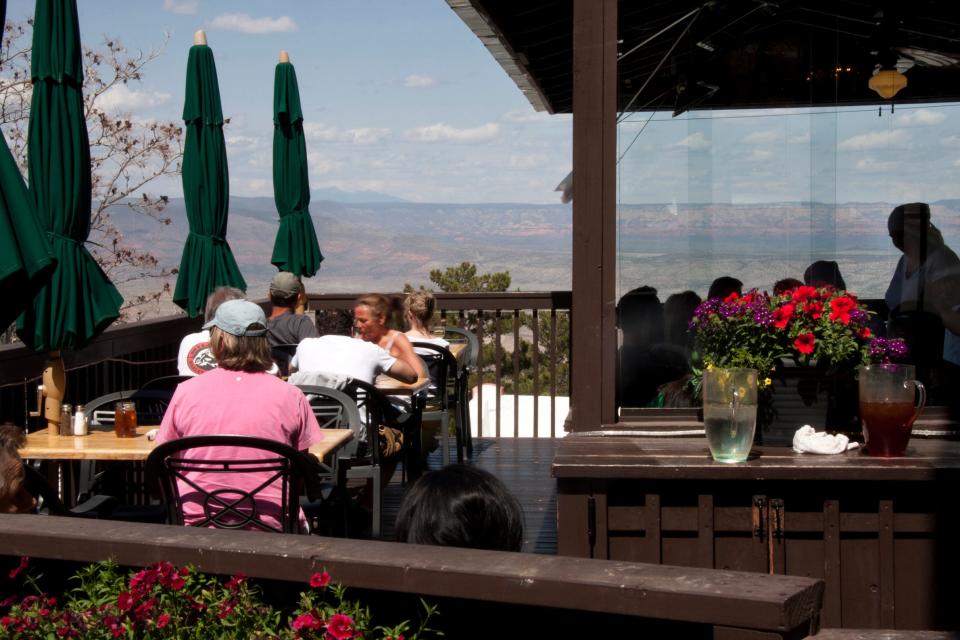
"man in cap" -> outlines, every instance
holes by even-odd
[[[164,416],[156,440],[158,444],[184,437],[224,434],[271,439],[304,451],[324,438],[307,400],[300,390],[269,373],[273,363],[267,337],[267,321],[261,307],[246,300],[231,300],[220,305],[213,319],[203,326],[210,331],[210,347],[219,367],[178,385]],[[257,490],[265,482],[264,473],[241,474],[195,473],[191,480],[208,491],[234,489],[249,492],[256,490],[257,496],[268,503],[262,507],[263,520],[280,527],[282,491],[276,482]],[[202,498],[186,484],[180,482],[184,521],[188,525],[202,521],[204,517]],[[191,450],[190,459],[249,459],[252,454],[248,448],[222,447]]]
[[[292,273],[280,271],[272,279],[269,291],[269,296],[272,307],[271,313],[267,323],[267,336],[271,347],[283,344],[298,344],[305,338],[317,336],[316,326],[310,316],[295,313],[297,307],[305,303],[306,297],[303,285],[299,278]]]

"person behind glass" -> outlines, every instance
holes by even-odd
[[[0,429],[0,514],[7,513],[34,513],[36,506],[36,500],[27,490],[25,484],[25,470],[18,449],[24,445],[25,438],[21,429],[11,424],[1,424]]]
[[[774,283],[773,290],[773,295],[780,295],[804,285],[804,282],[795,278],[784,278]]]
[[[738,279],[730,276],[720,276],[713,281],[708,289],[707,299],[716,298],[724,300],[733,293],[737,293],[738,298],[742,293],[743,282]]]
[[[216,368],[217,363],[210,350],[210,332],[204,329],[199,332],[188,334],[182,340],[179,348],[177,360],[179,376],[195,376]],[[227,286],[217,288],[207,296],[204,317],[204,322],[210,322],[221,304],[229,300],[245,299],[245,293],[239,289]]]
[[[930,221],[930,209],[926,203],[912,203],[897,206],[888,217],[888,229],[892,243],[902,252],[885,295],[885,301],[890,312],[889,334],[906,338],[912,353],[911,359],[921,366],[933,365],[938,358],[960,366],[960,336],[942,326],[941,312],[955,308],[960,302],[955,297],[955,287],[943,285],[960,276],[960,259],[944,242],[942,234]]]
[[[268,372],[273,365],[267,334],[265,314],[258,305],[245,300],[231,300],[220,305],[213,319],[203,326],[210,331],[211,350],[219,366],[203,375],[184,382],[178,386],[164,415],[156,440],[158,444],[184,437],[215,434],[249,436],[274,440],[304,451],[324,438],[304,393]],[[189,474],[191,479],[206,490],[233,489],[252,492],[266,480],[263,473],[245,474]],[[281,490],[279,484],[275,482],[257,492],[259,509],[265,522],[281,527]],[[189,525],[202,520],[204,509],[201,496],[180,480],[184,522]],[[247,459],[257,454],[249,449],[233,447],[215,447],[190,452],[191,459]],[[301,527],[307,524],[301,514]]]
[[[846,284],[840,272],[838,263],[834,261],[819,260],[814,262],[808,266],[803,275],[804,283],[809,286],[818,287],[830,286],[838,290],[846,290]]]
[[[354,328],[357,336],[363,340],[377,345],[386,351],[392,356],[412,369],[420,379],[427,376],[427,372],[423,362],[416,354],[408,337],[399,331],[388,326],[391,308],[390,300],[385,296],[378,294],[368,294],[358,299],[355,304],[354,311]]]
[[[657,398],[657,389],[660,385],[680,377],[684,371],[673,366],[674,354],[665,353],[663,349],[664,331],[663,307],[653,287],[641,286],[623,294],[617,305],[617,323],[621,331],[622,343],[618,352],[618,405],[632,407],[644,407]]]
[[[518,501],[497,477],[484,470],[464,464],[454,464],[425,474],[408,489],[401,502],[396,524],[397,540],[406,543],[506,551],[520,551],[523,541],[523,513]]]
[[[269,297],[272,307],[267,323],[267,337],[271,346],[286,344],[299,344],[303,339],[317,336],[316,326],[311,318],[301,312],[297,313],[298,309],[305,307],[306,296],[302,281],[292,273],[281,271],[273,276],[269,290]]]

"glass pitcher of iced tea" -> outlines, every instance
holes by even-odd
[[[872,456],[889,457],[904,456],[913,424],[924,408],[926,397],[924,385],[915,378],[915,366],[892,364],[863,365],[858,369],[860,414],[866,451]]]

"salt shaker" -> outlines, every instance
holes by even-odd
[[[61,408],[59,428],[59,435],[64,436],[68,436],[72,434],[72,405],[64,403]]]
[[[73,435],[78,436],[85,436],[88,432],[88,420],[85,411],[84,405],[77,405],[73,420]]]

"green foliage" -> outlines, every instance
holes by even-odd
[[[442,292],[502,292],[509,290],[511,279],[509,271],[478,274],[476,265],[468,262],[464,262],[443,270],[435,269],[430,272],[430,279]]]
[[[56,597],[42,593],[35,579],[24,573],[22,587],[31,588],[36,594],[22,597],[18,594],[0,603],[0,639],[59,638],[111,639],[122,638],[221,640],[269,638],[292,639],[320,638],[338,640],[361,637],[388,640],[402,640],[412,626],[408,620],[392,627],[374,626],[368,609],[359,603],[348,600],[344,586],[332,584],[326,571],[313,574],[296,610],[282,610],[264,602],[259,586],[241,574],[227,580],[197,572],[189,567],[177,569],[165,561],[125,575],[114,562],[105,561],[82,568],[72,579],[80,585],[66,593],[62,605]],[[425,615],[418,628],[406,638],[412,640],[440,634],[427,629],[426,623],[437,611],[423,602]],[[24,557],[19,568],[9,573],[12,580],[26,568],[27,561]]]

